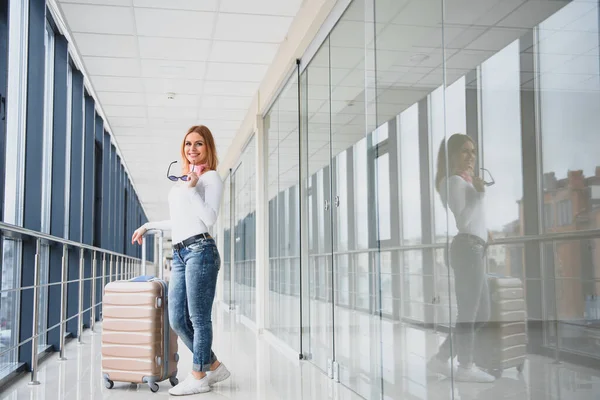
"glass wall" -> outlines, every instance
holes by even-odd
[[[256,243],[255,239],[256,225],[255,221],[256,209],[256,141],[253,135],[242,154],[240,162],[231,177],[233,183],[232,188],[235,197],[233,202],[234,242],[233,246],[234,250],[234,303],[239,310],[241,314],[254,321],[256,317]]]
[[[294,75],[264,119],[268,134],[269,232],[269,330],[286,340],[286,329],[301,327],[285,319],[295,310],[302,310],[302,353],[310,362],[364,398],[452,399],[515,396],[519,398],[565,398],[564,387],[553,385],[557,359],[578,385],[568,387],[570,398],[594,394],[599,382],[600,254],[600,173],[598,121],[600,100],[599,10],[598,1],[437,1],[353,0],[313,57],[300,67],[299,93]],[[290,232],[301,231],[299,253],[284,253],[291,248]],[[298,294],[303,298],[287,302],[295,282],[306,282]],[[284,255],[301,256],[300,270],[293,269]],[[297,204],[301,205],[299,229],[294,218]],[[286,341],[296,350],[296,334]]]
[[[268,158],[267,174],[268,225],[269,233],[268,254],[269,264],[268,293],[265,306],[266,326],[272,333],[296,351],[300,352],[300,312],[301,308],[300,297],[300,242],[299,151],[298,90],[298,76],[295,72],[265,118],[264,125]]]
[[[222,269],[223,285],[222,298],[225,303],[230,306],[233,304],[232,281],[233,271],[231,263],[232,234],[231,223],[231,213],[232,209],[231,202],[231,174],[224,182],[223,199],[221,205],[221,210],[219,214],[219,218],[223,233],[222,240],[223,240],[221,256],[222,262]]]
[[[60,346],[62,247],[42,243],[39,255],[39,282],[38,298],[34,299],[36,242],[11,233],[11,224],[33,231],[90,244],[93,233],[98,232],[118,243],[125,243],[124,236],[132,233],[109,229],[104,220],[93,221],[91,212],[82,211],[83,204],[91,207],[95,201],[108,206],[108,191],[123,193],[127,188],[124,167],[114,158],[115,171],[108,171],[96,187],[100,193],[93,193],[91,180],[83,180],[84,176],[94,176],[94,137],[101,138],[105,134],[110,145],[111,136],[104,129],[104,122],[94,114],[95,100],[88,96],[84,101],[85,86],[83,73],[76,68],[71,56],[76,53],[65,36],[59,34],[55,21],[45,2],[28,2],[9,0],[0,2],[0,171],[1,229],[0,264],[0,381],[18,368],[30,368],[33,352],[57,351]],[[79,296],[76,283],[79,279],[79,250],[71,247],[66,302],[68,317],[76,316],[79,308]],[[127,217],[147,220],[136,196],[130,192],[131,198],[135,198],[126,214],[124,201],[105,214],[121,218],[120,226]],[[78,334],[77,318],[70,318],[66,333],[72,337]],[[83,309],[89,308],[91,283],[85,285]],[[103,247],[133,255],[138,249],[112,248],[107,240]],[[35,323],[39,333],[37,349],[31,347]],[[90,325],[89,311],[81,318],[86,327]],[[92,275],[89,260],[83,276],[88,278]],[[117,164],[121,169],[121,182],[117,181]],[[37,320],[32,319],[36,303],[38,307]],[[84,113],[84,104],[91,112]]]
[[[542,22],[536,31],[537,57],[539,72],[538,91],[541,165],[541,192],[538,206],[543,210],[542,231],[547,234],[600,229],[600,155],[595,149],[600,145],[598,131],[600,100],[600,71],[598,3],[575,1]],[[600,280],[599,242],[597,237],[584,235],[573,239],[545,241],[542,258],[545,269],[542,273],[542,293],[551,304],[543,312],[543,320],[548,321],[557,320],[557,324],[549,323],[544,327],[544,344],[570,352],[600,357],[600,344],[597,339]]]

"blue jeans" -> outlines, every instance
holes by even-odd
[[[211,348],[213,335],[211,315],[218,273],[220,268],[220,258],[217,248],[213,239],[201,239],[180,250],[173,250],[173,258],[171,276],[169,286],[168,308],[171,327],[193,354],[193,370],[206,372],[217,359]]]
[[[490,320],[490,297],[485,266],[486,243],[479,238],[470,235],[458,234],[454,239],[450,248],[450,265],[454,272],[455,280],[455,290],[458,313],[454,330],[441,345],[438,357],[443,360],[448,360],[451,356],[453,343],[459,363],[465,366],[470,365],[474,359],[474,347],[476,335],[481,328]]]

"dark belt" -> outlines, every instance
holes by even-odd
[[[201,234],[195,235],[186,239],[181,242],[173,244],[173,249],[178,251],[188,246],[201,239],[212,239],[211,235],[208,233],[203,233]]]
[[[473,242],[477,244],[481,245],[485,248],[487,248],[488,244],[487,242],[478,236],[470,234],[464,233],[458,233],[455,237],[455,239],[461,239],[459,238],[465,239],[473,243]]]

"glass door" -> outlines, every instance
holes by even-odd
[[[307,230],[306,258],[303,263],[307,285],[303,296],[307,296],[305,321],[307,325],[304,355],[332,378],[337,378],[335,365],[334,310],[334,292],[332,238],[331,144],[330,99],[330,63],[329,40],[326,40],[301,77],[301,137],[303,141],[304,163],[304,196],[306,215],[305,221]]]

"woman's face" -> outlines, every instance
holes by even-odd
[[[454,160],[454,172],[461,173],[465,172],[473,176],[474,171],[476,156],[476,152],[474,144],[471,141],[467,140],[460,149],[460,151],[455,155]]]
[[[188,134],[185,140],[185,145],[184,150],[188,161],[193,165],[199,165],[205,162],[207,153],[205,142],[202,136],[199,133],[193,132]]]

